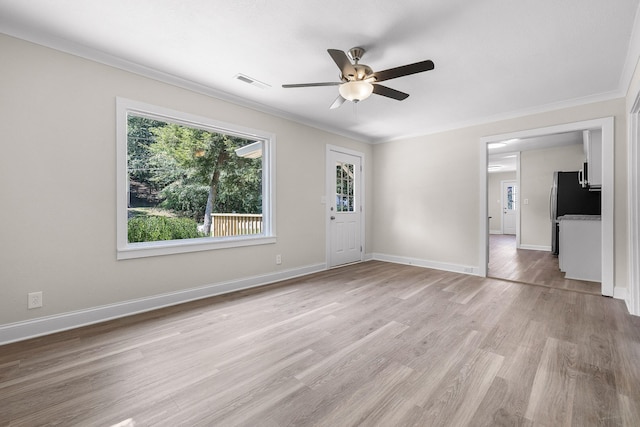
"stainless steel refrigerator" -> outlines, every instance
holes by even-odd
[[[581,186],[577,171],[567,172],[558,171],[553,173],[553,182],[550,197],[550,217],[552,224],[552,251],[555,256],[559,253],[559,226],[557,218],[561,216],[570,214],[597,215],[601,214],[601,191],[591,191]]]

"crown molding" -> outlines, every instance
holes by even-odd
[[[640,55],[640,31],[637,26],[639,15],[637,10],[626,59],[617,90],[524,109],[480,117],[470,120],[435,126],[417,133],[400,135],[392,138],[375,138],[337,128],[291,113],[280,110],[264,104],[255,102],[203,84],[168,73],[157,70],[69,40],[43,33],[41,30],[17,25],[0,17],[0,33],[96,62],[149,78],[240,106],[264,113],[336,135],[364,143],[377,144],[408,139],[523,117],[625,97]]]
[[[620,91],[626,96],[631,84],[638,62],[640,55],[640,5],[639,5],[635,15],[632,31],[629,42],[625,63],[620,77],[619,86]]]
[[[5,21],[0,16],[0,33],[22,40],[105,65],[155,80],[240,106],[314,128],[318,130],[330,133],[365,143],[372,143],[370,139],[360,134],[339,129],[290,113],[272,107],[264,104],[255,102],[203,84],[168,73],[128,60],[116,56],[67,39],[49,35],[33,28],[21,27]]]
[[[409,139],[472,127],[535,115],[557,111],[564,109],[617,99],[624,98],[625,92],[618,90],[568,100],[514,111],[476,118],[472,120],[453,123],[439,127],[433,127],[423,132],[390,139],[375,140],[371,143],[377,144]]]

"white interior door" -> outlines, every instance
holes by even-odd
[[[330,245],[328,262],[330,267],[355,262],[362,260],[361,222],[362,212],[362,159],[358,156],[329,149],[328,154],[327,170],[328,178],[328,204]]]
[[[516,181],[502,181],[502,233],[516,235],[516,217],[517,211],[518,191]]]

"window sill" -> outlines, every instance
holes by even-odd
[[[118,248],[117,253],[117,259],[122,260],[147,257],[186,253],[229,248],[261,245],[276,243],[276,236],[241,236],[243,237],[223,238],[204,238],[154,242],[137,243],[129,244],[123,248]]]

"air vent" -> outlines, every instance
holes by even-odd
[[[239,73],[234,76],[234,78],[240,81],[257,87],[261,89],[265,89],[272,86],[267,84],[250,77],[246,75]]]

